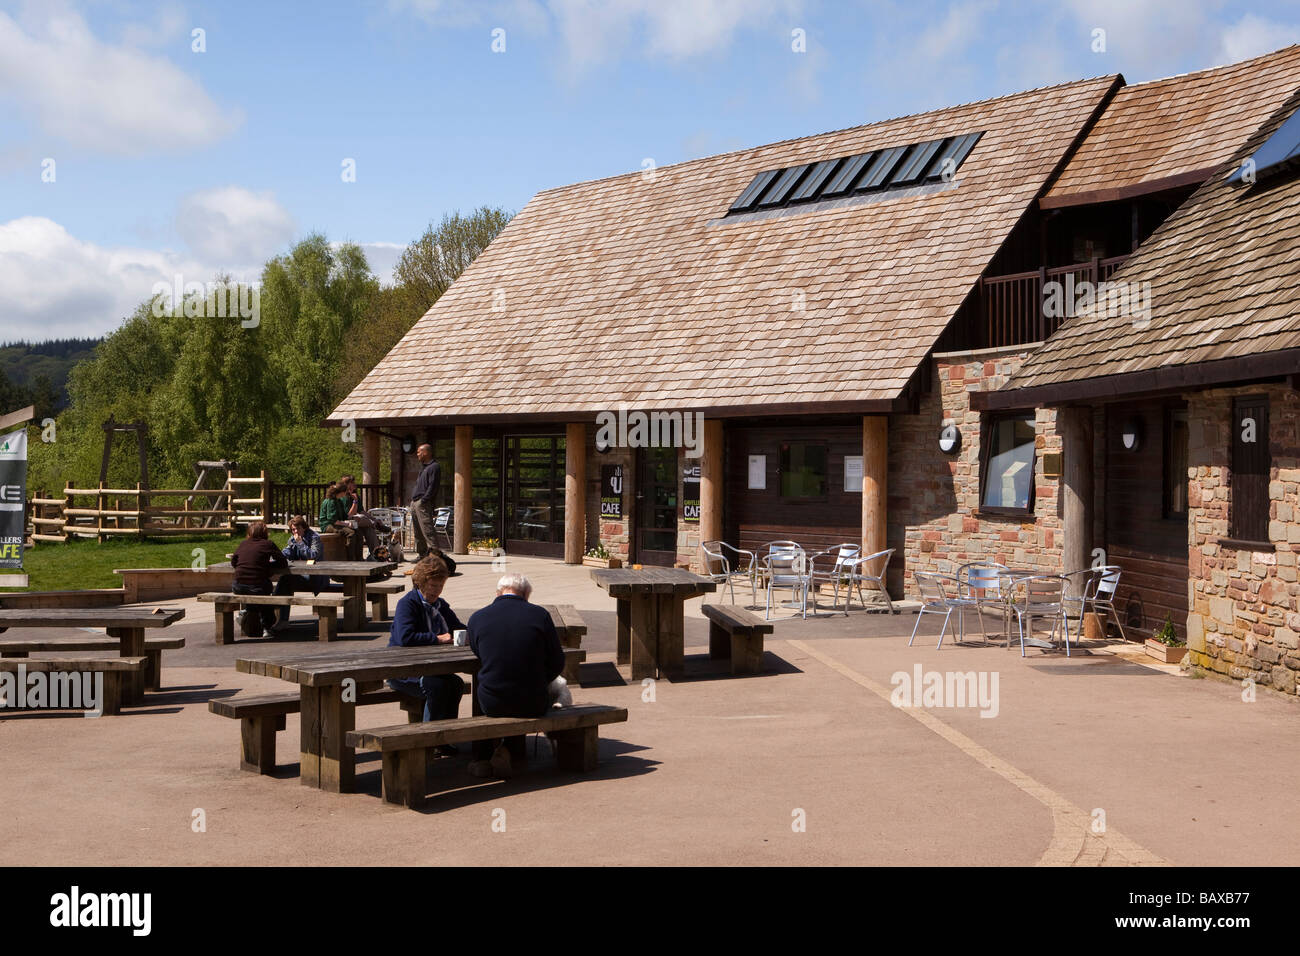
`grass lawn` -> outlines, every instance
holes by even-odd
[[[195,561],[194,548],[205,550],[205,564],[225,562],[225,555],[232,552],[241,539],[218,535],[188,538],[145,541],[114,539],[101,544],[90,538],[63,543],[43,543],[24,551],[23,568],[29,575],[29,590],[48,591],[122,587],[122,578],[112,573],[115,568],[152,568],[191,567]]]

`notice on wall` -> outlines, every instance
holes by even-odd
[[[844,492],[861,492],[863,488],[863,456],[844,456]]]
[[[618,464],[601,465],[601,489],[600,512],[602,518],[623,518],[623,466]]]
[[[25,426],[0,438],[0,568],[21,569],[24,540],[24,507],[27,471],[27,434]]]
[[[683,490],[682,494],[683,502],[683,521],[698,523],[700,519],[700,466],[688,466],[683,469]]]
[[[755,490],[766,490],[766,455],[748,455],[748,489]]]

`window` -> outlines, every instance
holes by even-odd
[[[1025,513],[1032,511],[1034,496],[1035,444],[1036,434],[1034,414],[1019,413],[1014,415],[988,418],[984,430],[984,445],[981,457],[981,510],[994,512]]]
[[[1183,409],[1167,409],[1165,422],[1163,514],[1166,518],[1187,516],[1188,453],[1188,422],[1187,411]]]
[[[1267,542],[1269,511],[1268,487],[1271,465],[1269,446],[1268,398],[1264,396],[1242,396],[1234,399],[1231,427],[1230,536],[1236,540],[1250,542]]]
[[[805,442],[788,442],[781,445],[780,462],[780,492],[783,497],[798,498],[825,498],[827,494],[827,473],[828,447],[825,443]]]

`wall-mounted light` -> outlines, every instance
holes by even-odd
[[[956,425],[951,423],[944,426],[939,433],[938,444],[941,452],[949,455],[957,453],[961,446],[961,432]]]
[[[408,435],[401,440],[401,449],[404,454],[410,454],[415,448],[415,442],[414,438]]]
[[[607,442],[598,438],[595,443],[595,451],[600,454],[605,454],[610,451],[612,446]]]
[[[1121,442],[1124,449],[1129,452],[1136,452],[1142,445],[1144,434],[1142,419],[1135,417],[1131,417],[1124,423],[1121,434]]]

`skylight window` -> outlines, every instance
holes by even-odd
[[[1300,164],[1300,110],[1297,110],[1272,134],[1258,150],[1229,177],[1229,182],[1240,183],[1246,180],[1246,171],[1253,169],[1254,179],[1261,179],[1296,169]]]
[[[871,192],[882,192],[944,180],[946,171],[955,172],[968,156],[983,133],[975,132],[960,135],[762,172],[755,177],[729,209],[728,215],[779,208],[800,203],[812,203]]]

